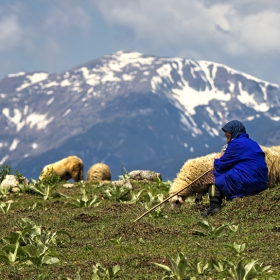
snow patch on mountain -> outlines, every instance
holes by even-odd
[[[38,130],[42,130],[46,128],[46,126],[54,120],[54,116],[47,118],[48,114],[41,114],[34,112],[35,113],[31,113],[26,119],[26,125],[29,125],[31,129],[32,128],[36,126]]]
[[[46,105],[48,106],[56,99],[53,97],[48,101],[47,101]]]
[[[6,77],[10,78],[17,77],[25,75],[25,72],[19,72],[14,74],[10,74]]]
[[[56,81],[52,81],[47,84],[43,85],[42,84],[42,89],[46,88],[55,87],[59,86],[60,84]]]
[[[271,116],[270,119],[274,121],[280,121],[280,117],[278,116],[273,117],[275,116]]]
[[[141,65],[152,65],[155,61],[156,58],[147,56],[148,57],[144,57],[142,53],[136,52],[130,52],[128,53],[120,51],[118,52],[117,52],[111,56],[114,60],[114,62],[112,65],[111,63],[108,65],[113,66],[114,71],[121,71],[126,65],[130,64],[135,65],[139,67],[139,63],[141,67]],[[107,57],[109,56],[104,56]]]
[[[92,71],[94,70],[89,70],[88,68],[84,67],[81,68],[76,71],[81,71],[83,75],[83,77],[88,85],[93,86],[93,87],[99,84],[100,82],[100,76],[97,74]]]
[[[24,126],[25,125],[29,125],[31,129],[32,127],[37,126],[37,129],[42,130],[40,129],[45,129],[48,124],[55,118],[53,117],[47,118],[48,114],[30,113],[24,120],[23,116],[27,114],[28,106],[27,108],[26,105],[22,114],[19,109],[14,107],[13,112],[14,113],[11,113],[9,108],[4,108],[2,111],[3,115],[14,125],[16,126],[16,131],[19,132]]]
[[[230,94],[225,94],[224,92],[216,90],[204,91],[198,91],[189,86],[189,84],[187,81],[183,80],[183,88],[181,89],[173,89],[173,98],[177,99],[190,114],[195,115],[196,113],[195,108],[200,105],[208,105],[211,100],[215,99],[223,101],[228,101],[232,98]]]
[[[9,155],[6,155],[1,159],[0,163],[1,165],[5,163],[9,157]]]
[[[67,109],[69,110],[66,110],[64,114],[61,116],[63,117],[67,116],[71,111],[71,109]]]
[[[19,132],[22,128],[24,126],[24,122],[21,122],[22,115],[20,111],[16,108],[14,109],[12,114],[10,116],[10,109],[8,108],[4,108],[2,111],[3,115],[12,123],[15,125],[16,125],[16,131]],[[11,116],[12,115],[14,116]]]
[[[242,89],[242,85],[241,82],[238,82],[238,84],[240,95],[237,96],[238,100],[242,103],[249,107],[254,108],[254,110],[258,111],[259,112],[264,112],[268,111],[270,107],[264,102],[260,104],[258,104],[254,98],[254,94],[251,94],[251,95],[246,91]]]
[[[30,86],[31,85],[39,82],[44,80],[48,78],[49,74],[50,73],[43,72],[39,72],[41,73],[35,73],[31,75],[27,75],[26,78],[28,80],[24,80],[23,84],[20,87],[16,88],[16,91],[20,91],[25,88]],[[21,71],[20,73],[22,73]]]
[[[68,79],[64,79],[60,84],[61,87],[66,87],[71,86],[71,84],[69,80]]]
[[[36,143],[32,143],[32,145],[31,145],[33,149],[37,149],[38,148],[38,144]]]
[[[9,149],[9,151],[12,151],[16,149],[18,144],[20,141],[21,140],[19,140],[16,138],[15,138],[12,143]]]

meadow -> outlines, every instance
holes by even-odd
[[[210,204],[206,195],[203,200],[203,205],[195,205],[193,196],[188,199],[179,210],[172,210],[167,202],[161,205],[136,222],[135,220],[152,207],[167,198],[171,182],[158,180],[148,183],[132,181],[133,190],[115,187],[110,184],[99,185],[98,183],[73,183],[72,187],[67,188],[63,186],[66,182],[60,182],[53,176],[42,182],[34,181],[28,185],[20,184],[17,192],[11,192],[5,188],[0,191],[0,279],[20,280],[37,279],[85,280],[106,279],[229,279],[280,279],[280,184],[257,195],[223,202],[222,213],[204,218],[199,214]]]

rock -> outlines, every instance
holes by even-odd
[[[131,182],[127,179],[123,179],[125,180],[113,181],[112,180],[111,184],[118,187],[122,187],[123,186],[129,189],[133,189]]]
[[[157,177],[161,180],[162,180],[161,174],[153,171],[145,170],[134,170],[136,171],[132,171],[128,174],[130,179],[130,180],[145,181],[155,181]]]
[[[70,183],[65,183],[67,184],[63,184],[62,187],[67,188],[71,188],[75,187],[75,185]]]
[[[13,175],[6,175],[5,179],[2,182],[0,186],[1,189],[9,188],[10,190],[15,187],[18,187],[19,183],[15,176]],[[27,185],[29,182],[25,177],[22,184]]]

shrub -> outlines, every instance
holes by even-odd
[[[6,175],[11,175],[11,169],[9,165],[7,164],[3,164],[5,165],[0,165],[0,183],[5,179]]]

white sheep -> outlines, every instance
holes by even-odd
[[[277,184],[280,183],[280,149],[275,149],[275,147],[280,147],[278,146],[269,147],[261,146],[261,148],[265,154],[265,157],[268,168],[268,177],[269,179],[268,184],[268,188],[272,188],[273,187]]]
[[[96,163],[89,168],[86,178],[87,178],[87,182],[110,182],[112,177],[111,172],[109,166],[103,163]]]
[[[49,174],[53,171],[55,174],[59,176],[61,180],[66,180],[66,181],[72,178],[75,182],[83,181],[84,179],[84,166],[83,162],[79,157],[75,156],[69,156],[65,158],[56,162],[45,166],[43,169],[39,178],[39,180],[43,180]]]
[[[270,148],[279,152],[280,152],[280,146],[271,146]]]

